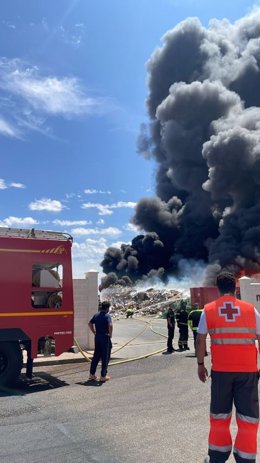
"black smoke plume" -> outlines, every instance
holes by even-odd
[[[126,284],[155,275],[165,282],[172,275],[178,276],[181,261],[201,261],[208,265],[207,283],[212,284],[216,271],[225,266],[239,273],[243,268],[247,271],[259,271],[260,267],[260,37],[260,9],[256,9],[251,14],[232,24],[227,21],[212,20],[208,28],[204,28],[196,17],[187,19],[165,34],[162,47],[155,50],[148,63],[148,78],[149,90],[147,105],[150,122],[142,127],[139,143],[139,150],[146,158],[154,159],[157,163],[156,186],[156,197],[140,199],[132,222],[145,232],[135,237],[130,245],[122,245],[121,249],[108,248],[101,264],[107,276],[102,280],[101,288],[107,286],[112,277],[113,282],[120,280]]]

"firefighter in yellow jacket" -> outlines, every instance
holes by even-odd
[[[188,324],[191,330],[192,330],[194,342],[194,349],[196,353],[196,347],[197,331],[201,315],[203,311],[203,309],[199,309],[199,307],[198,303],[194,303],[192,309],[189,314],[188,317]]]
[[[252,304],[238,299],[234,296],[236,283],[234,275],[228,272],[222,271],[217,278],[217,285],[221,295],[217,300],[206,305],[200,319],[197,337],[197,350],[198,372],[199,379],[204,383],[209,373],[204,365],[204,360],[207,332],[211,336],[211,358],[212,362],[211,381],[210,428],[208,443],[209,445],[208,456],[204,461],[211,463],[223,463],[228,460],[233,447],[234,458],[237,463],[255,463],[257,451],[257,435],[259,420],[259,409],[258,386],[259,374],[258,370],[256,340],[260,343],[260,316]],[[234,444],[231,440],[230,426],[233,404],[235,405],[237,426],[238,428]]]

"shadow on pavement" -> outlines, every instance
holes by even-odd
[[[176,350],[176,349],[172,352],[165,351],[161,353],[163,354],[161,355],[171,355],[177,352],[177,353],[179,352],[183,353],[186,351],[180,350]],[[190,358],[194,359],[196,356],[195,354],[191,353],[185,355],[184,354],[185,358]]]
[[[84,386],[93,387],[100,387],[104,385],[105,383],[106,382],[102,382],[93,380],[88,380],[84,382],[80,382],[76,383],[76,384]]]
[[[24,395],[55,389],[61,387],[68,386],[68,383],[60,380],[44,372],[37,372],[37,374],[34,374],[31,380],[27,378],[22,374],[16,384],[13,388],[4,387],[0,388],[0,397],[13,396],[19,396]]]

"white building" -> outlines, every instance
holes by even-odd
[[[241,277],[239,280],[241,299],[253,303],[256,308],[260,313],[260,279],[258,276],[257,278]]]
[[[85,279],[73,279],[74,307],[74,337],[83,350],[90,349],[94,349],[94,337],[88,326],[89,321],[98,310],[98,272],[94,270],[89,270],[85,275]]]

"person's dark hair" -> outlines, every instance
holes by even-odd
[[[218,275],[216,280],[217,286],[221,294],[230,293],[235,293],[236,283],[235,275],[232,273],[228,271],[222,270]]]
[[[187,302],[183,300],[181,300],[180,303],[180,309],[185,310],[187,305]]]
[[[100,309],[98,310],[107,311],[108,311],[110,307],[110,302],[106,301],[103,301],[100,305]]]

